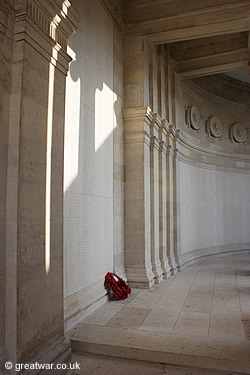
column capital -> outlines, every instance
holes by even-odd
[[[143,142],[150,146],[150,127],[153,119],[153,115],[150,107],[137,107],[133,108],[128,108],[123,110],[124,130],[124,143],[137,142]]]
[[[167,151],[167,143],[168,127],[168,123],[165,119],[161,121],[161,125],[159,133],[160,147],[160,151],[164,152],[166,155]]]
[[[67,73],[68,65],[71,60],[67,53],[67,41],[71,34],[76,32],[79,22],[77,13],[69,0],[60,1],[58,0],[45,0],[41,1],[35,0],[16,0],[11,2],[10,8],[15,18],[14,37],[14,42],[26,42],[30,45],[49,61],[61,70],[65,74]]]
[[[165,119],[164,118],[161,122],[159,133],[160,136],[160,140],[164,140],[166,142],[167,137],[169,132],[169,124],[167,120]]]
[[[159,134],[161,126],[161,118],[158,113],[154,113],[150,127],[151,141],[151,148],[157,148],[155,149],[159,150],[159,140],[160,142],[159,135],[161,134]]]
[[[162,121],[161,116],[157,113],[153,113],[152,124],[151,122],[151,127],[153,127],[158,131],[160,131]]]
[[[150,107],[145,106],[145,107],[126,108],[123,111],[123,116],[124,120],[133,120],[140,121],[142,120],[148,122],[149,124],[151,123],[153,119],[153,115],[152,111]]]

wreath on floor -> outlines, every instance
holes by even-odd
[[[116,297],[120,300],[123,300],[127,298],[129,293],[130,294],[131,294],[131,290],[127,283],[115,273],[108,272],[105,277],[105,281],[106,285],[110,288],[115,296]]]

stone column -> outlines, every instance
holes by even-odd
[[[7,180],[8,145],[9,123],[9,112],[11,88],[11,70],[12,66],[11,62],[12,58],[14,20],[12,14],[12,8],[8,6],[7,2],[0,2],[0,48],[1,52],[0,57],[0,125],[1,129],[0,144],[0,374],[7,359],[7,354],[5,342],[5,300],[6,296],[5,292],[6,284],[5,280],[6,276],[6,267],[5,262],[6,258],[5,254],[6,238],[6,202]]]
[[[159,150],[159,253],[162,271],[163,273],[163,278],[168,278],[170,275],[170,267],[168,263],[167,252],[167,143],[166,145],[168,126],[166,120],[162,120],[159,137],[160,141]]]
[[[175,130],[173,126],[174,125],[170,125],[167,135],[167,154],[166,161],[167,197],[167,252],[168,262],[172,275],[176,273],[177,269],[177,266],[175,258],[174,238],[174,230],[175,226],[174,217],[174,199],[175,195],[174,190],[175,189],[174,182],[174,140]]]
[[[128,281],[131,287],[147,288],[152,286],[154,282],[154,275],[152,271],[151,258],[150,206],[150,125],[152,121],[152,114],[149,108],[144,108],[130,109],[124,110],[124,129],[125,127],[124,140],[125,172],[125,268]]]
[[[124,48],[124,108],[123,114],[124,122],[124,162],[125,166],[124,205],[124,209],[125,217],[124,221],[125,229],[125,267],[127,278],[132,287],[148,288],[154,284],[154,275],[152,271],[151,258],[150,195],[150,127],[152,120],[152,112],[149,106],[149,45],[147,39],[143,37],[129,37],[125,39]]]
[[[13,3],[12,16],[15,22],[12,74],[12,88],[10,102],[10,111],[8,145],[6,217],[6,344],[9,360],[15,363],[34,361],[47,362],[66,362],[70,360],[70,343],[64,339],[63,294],[63,166],[65,79],[70,59],[66,53],[68,36],[77,28],[77,16],[69,1],[65,2],[49,0],[18,0]]]
[[[163,277],[163,272],[161,266],[159,255],[159,162],[158,158],[159,154],[159,132],[161,123],[161,119],[159,115],[155,114],[153,116],[153,120],[150,127],[151,129],[151,136],[150,159],[150,199],[151,221],[151,258],[152,268],[154,275],[155,283],[159,283]]]

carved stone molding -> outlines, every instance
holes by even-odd
[[[124,130],[124,144],[131,143],[140,143],[142,142],[149,146],[151,145],[151,140],[150,127],[153,120],[153,113],[149,107],[138,107],[136,108],[128,108],[123,110]]]
[[[241,153],[234,153],[223,151],[218,151],[211,148],[202,147],[201,145],[195,144],[185,137],[185,132],[180,132],[177,140],[178,154],[178,159],[187,164],[195,166],[200,168],[214,170],[216,166],[216,170],[238,173],[250,174],[250,155]]]
[[[242,143],[246,144],[247,136],[247,131],[244,125],[240,123],[236,123],[232,125],[230,129],[230,138],[232,142]]]
[[[190,127],[198,132],[199,132],[201,124],[200,114],[198,108],[195,106],[189,106],[185,108],[185,119],[186,125],[187,125],[189,129]]]
[[[206,128],[208,135],[213,136],[211,137],[222,139],[223,127],[223,125],[221,121],[218,117],[214,116],[213,116],[208,119],[206,124]]]
[[[78,16],[70,1],[66,0],[62,3],[57,1],[45,0],[42,2],[35,0],[20,0],[15,3],[15,14],[18,21],[31,19],[39,28],[42,31],[48,36],[54,40],[60,47],[66,51],[67,47],[67,40],[70,35],[76,31],[79,23]]]
[[[23,45],[23,40],[57,68],[64,74],[66,75],[68,70],[68,66],[71,59],[67,52],[67,41],[71,34],[76,32],[79,22],[77,13],[69,0],[65,0],[62,2],[59,0],[43,0],[42,2],[37,0],[16,0],[16,1],[12,10],[15,22],[14,33],[14,40],[16,44]]]
[[[123,20],[122,11],[121,7],[119,7],[119,2],[112,0],[101,0],[101,2],[113,21],[117,26],[121,33],[124,33],[124,24]]]
[[[58,28],[59,23],[61,20],[59,16],[53,18],[53,20],[50,20],[50,18],[40,7],[40,6],[33,1],[32,0],[28,0],[27,5],[27,13],[32,20],[49,36],[65,50],[66,50],[67,46],[67,36],[62,33]]]
[[[151,149],[155,148],[158,150],[159,150],[160,144],[159,134],[161,126],[161,117],[156,113],[154,113],[153,116],[152,122],[150,126],[151,130]]]
[[[160,145],[160,151],[161,151],[166,154],[167,152],[167,140],[169,129],[169,125],[167,120],[165,119],[164,118],[161,122],[161,125],[159,133]]]

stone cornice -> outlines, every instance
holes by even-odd
[[[195,167],[217,171],[221,171],[228,172],[244,174],[250,174],[250,163],[246,164],[244,162],[240,162],[243,165],[239,165],[239,162],[233,160],[227,161],[229,160],[220,160],[220,163],[215,163],[215,161],[208,158],[204,158],[202,154],[200,158],[200,159],[185,154],[182,150],[178,149],[178,152],[173,152],[175,153],[175,157],[180,161],[184,163]]]
[[[121,9],[118,9],[117,5],[115,4],[114,0],[100,0],[104,8],[108,14],[111,18],[113,22],[118,28],[123,35],[124,33],[124,23]]]
[[[177,152],[174,153],[177,159],[189,165],[205,169],[216,170],[239,173],[250,174],[250,155],[243,155],[232,153],[232,154],[215,151],[210,149],[206,149],[197,145],[193,144],[187,140],[185,138],[181,132],[180,132],[176,141],[178,148]]]
[[[39,26],[42,31],[53,39],[57,43],[63,48],[66,49],[67,45],[67,40],[71,34],[75,33],[78,27],[79,22],[77,14],[70,1],[66,0],[62,3],[62,1],[56,0],[53,1],[49,0],[37,1],[39,0],[19,0],[15,6],[15,13],[16,17],[27,16]]]
[[[240,162],[242,161],[250,163],[250,155],[246,154],[236,154],[234,150],[232,150],[232,153],[219,151],[206,148],[196,144],[191,143],[190,141],[186,139],[183,133],[184,132],[179,131],[177,139],[177,144],[192,150],[195,152],[199,152],[212,157],[221,158],[226,158],[235,160]]]
[[[70,35],[75,32],[78,26],[78,20],[76,12],[71,5],[70,1],[66,0],[62,3],[58,0],[43,0],[42,2],[37,0],[20,0],[15,3],[14,13],[15,17],[14,40],[16,42],[20,42],[24,41],[28,43],[50,62],[56,66],[65,74],[67,73],[68,65],[71,60],[67,53],[67,41]]]

